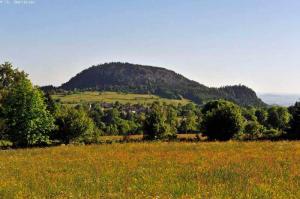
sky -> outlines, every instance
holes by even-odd
[[[189,78],[211,87],[217,87],[226,85],[243,84],[248,86],[260,93],[300,93],[300,0],[295,0],[0,0],[0,63],[7,61],[28,73],[34,84],[41,85],[53,84],[57,86],[65,82],[82,70],[91,66],[107,62],[117,61],[164,67],[180,73]]]

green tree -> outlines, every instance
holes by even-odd
[[[77,109],[72,107],[62,106],[58,112],[56,122],[58,128],[53,138],[53,139],[57,139],[61,141],[66,144],[73,143],[73,142],[84,143],[91,143],[95,141],[100,134],[100,132],[95,125],[93,121],[82,108]]]
[[[110,109],[105,112],[105,115],[103,121],[107,124],[117,124],[120,118],[120,113],[118,109],[114,108]]]
[[[58,106],[57,104],[53,99],[49,93],[48,92],[44,94],[45,98],[45,102],[47,107],[47,109],[52,115],[56,115],[55,114],[57,110],[57,106]]]
[[[186,133],[195,131],[197,128],[197,118],[195,113],[193,112],[195,111],[188,111],[184,117],[183,115],[183,118],[181,122],[180,129],[182,132]]]
[[[256,121],[247,121],[244,127],[244,129],[243,133],[239,134],[239,138],[243,140],[256,140],[262,137],[263,133],[265,130],[264,126],[259,123]]]
[[[25,79],[21,79],[20,81],[12,85],[3,101],[3,115],[6,120],[8,130],[7,132],[8,138],[12,141],[17,145],[23,145],[23,146],[44,144],[50,142],[49,138],[50,134],[54,127],[54,120],[53,118],[47,109],[44,99],[43,93],[37,88],[33,86],[29,80]]]
[[[185,105],[182,107],[182,115],[186,115],[191,111],[195,112],[196,108],[195,104],[193,103],[189,103]]]
[[[17,70],[19,69],[14,69],[11,63],[7,62],[4,62],[6,63],[0,65],[0,90],[8,89],[9,88],[18,83],[22,80],[27,79],[27,74],[26,74],[22,71]]]
[[[228,140],[232,138],[236,134],[242,131],[243,124],[244,120],[239,107],[233,103],[223,100],[219,100],[217,101],[213,101],[206,104],[203,109],[203,113],[204,115],[201,127],[203,134],[207,136],[211,140]]]
[[[292,107],[293,111],[292,112],[291,129],[289,133],[289,138],[296,139],[300,139],[300,102],[296,102],[294,106]]]
[[[282,130],[286,130],[289,126],[289,124],[291,117],[290,113],[289,113],[287,108],[283,107],[282,107],[275,106],[268,109],[268,114],[267,123],[269,127],[270,128]]]
[[[92,103],[91,108],[89,112],[89,115],[93,120],[98,129],[102,130],[103,132],[105,129],[105,123],[102,121],[104,116],[104,112],[99,104],[93,104]]]
[[[113,109],[106,110],[104,114],[103,121],[104,122],[106,127],[105,132],[106,134],[111,135],[118,135],[123,133],[119,131],[120,129],[119,127],[123,125],[124,125],[121,118],[120,117],[120,111],[116,108],[111,108]],[[123,129],[127,128],[125,127],[125,125]]]
[[[252,108],[241,108],[242,114],[244,118],[248,121],[257,121],[257,118],[255,114],[255,109],[251,107]]]
[[[169,127],[173,130],[171,131],[177,132],[178,122],[178,117],[177,110],[172,106],[167,106],[166,115],[167,113],[166,120],[167,124],[171,126]]]
[[[150,109],[149,113],[147,113],[144,126],[144,138],[147,139],[157,139],[172,138],[176,137],[176,131],[175,133],[167,122],[167,120],[166,115],[164,110],[160,105],[159,103],[153,103]]]
[[[266,126],[267,123],[268,113],[265,109],[256,109],[255,114],[256,117],[258,122],[262,125]]]

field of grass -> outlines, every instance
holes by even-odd
[[[79,92],[74,94],[66,95],[60,94],[51,96],[55,99],[60,99],[62,103],[67,104],[78,104],[84,102],[90,102],[88,103],[97,102],[106,102],[110,103],[118,101],[121,103],[128,103],[135,104],[139,103],[144,104],[151,103],[155,101],[159,101],[163,103],[164,102],[168,104],[176,104],[180,103],[184,105],[185,104],[189,103],[190,101],[186,99],[179,100],[175,100],[163,98],[159,98],[161,97],[155,95],[139,94],[131,94],[112,92],[94,92],[90,91],[92,92]]]
[[[222,142],[178,143],[174,142],[166,143],[138,143],[83,146],[64,146],[49,148],[23,149],[0,151],[0,198],[130,198],[269,198],[300,198],[300,142]]]
[[[125,138],[128,142],[135,142],[133,141],[142,142],[143,140],[143,135],[130,135],[125,137],[123,136],[100,136],[99,139],[99,141],[106,143],[105,142],[111,143],[109,142],[117,142],[124,141]],[[177,134],[177,141],[196,141],[197,139],[196,134]],[[204,140],[206,139],[202,137],[202,140]],[[202,136],[198,137],[201,138],[201,137]]]

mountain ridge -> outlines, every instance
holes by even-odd
[[[208,87],[196,81],[191,80],[180,74],[166,68],[119,62],[112,62],[93,66],[92,66],[80,72],[58,88],[65,90],[88,90],[109,91],[113,91],[135,93],[154,94],[162,97],[174,99],[187,98],[199,104],[202,104],[210,100],[219,99],[225,99],[233,101],[244,106],[263,106],[266,104],[257,97],[256,93],[251,89],[242,85],[229,86],[219,87],[221,88]]]

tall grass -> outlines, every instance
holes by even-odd
[[[138,143],[85,146],[64,146],[40,149],[24,149],[0,151],[0,198],[294,198],[300,198],[300,142],[251,142],[175,143],[157,143]]]

